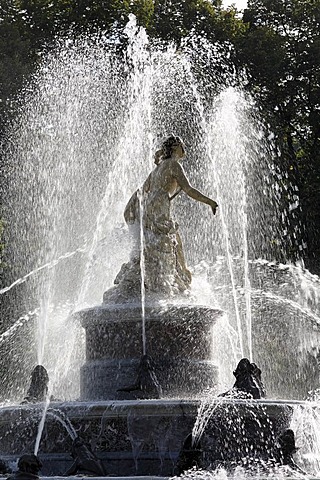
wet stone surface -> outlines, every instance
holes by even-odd
[[[212,360],[212,327],[221,316],[222,312],[209,307],[189,305],[172,305],[165,308],[147,305],[145,323],[148,355],[152,357],[156,367],[155,372],[163,390],[164,396],[183,398],[190,397],[197,398],[204,389],[215,387],[217,380],[217,369]],[[132,395],[119,395],[117,389],[132,384],[137,374],[137,370],[142,352],[141,307],[127,305],[114,307],[107,305],[84,310],[76,314],[76,318],[86,330],[86,362],[81,369],[81,396],[82,400],[135,399]]]
[[[59,410],[64,417],[69,419],[76,434],[84,440],[103,463],[108,475],[118,475],[155,474],[172,475],[176,459],[184,437],[192,427],[196,413],[196,405],[188,402],[158,402],[154,401],[120,402],[114,403],[108,402],[88,405],[87,409],[77,407],[73,404],[53,404],[55,412]],[[0,431],[1,457],[13,461],[20,457],[23,453],[33,451],[41,415],[43,410],[39,404],[31,407],[23,406],[1,410]],[[49,408],[40,446],[39,455],[44,464],[43,475],[63,475],[72,463],[71,451],[72,439],[60,423],[51,418]]]

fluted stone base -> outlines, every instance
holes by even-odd
[[[81,398],[84,400],[92,399],[96,400],[107,399],[135,399],[139,398],[139,391],[127,392],[116,391],[131,384],[136,377],[139,364],[139,359],[133,359],[131,360],[105,360],[88,362],[81,368]],[[187,358],[182,360],[172,361],[167,364],[156,364],[156,370],[157,378],[162,388],[163,394],[166,398],[179,398],[183,395],[184,398],[197,397],[204,388],[212,387],[216,384],[218,371],[215,365],[210,361],[189,361]]]
[[[164,308],[157,306],[145,306],[146,353],[153,358],[157,377],[162,387],[164,396],[195,397],[205,389],[216,385],[218,371],[212,361],[212,327],[222,313],[221,311],[201,306],[172,305]],[[122,306],[103,306],[87,309],[76,313],[86,331],[86,362],[81,371],[81,400],[89,400],[135,398],[134,394],[117,392],[117,389],[133,384],[135,380],[140,359],[143,352],[141,306],[127,304]]]

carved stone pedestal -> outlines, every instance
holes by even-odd
[[[196,397],[206,388],[215,386],[217,379],[217,369],[212,360],[212,327],[223,312],[208,307],[198,306],[172,305],[164,308],[147,306],[145,311],[146,352],[154,360],[157,377],[162,387],[164,396],[184,398],[189,397]],[[141,307],[133,304],[110,306],[105,305],[87,309],[76,313],[86,331],[86,362],[81,370],[81,400],[92,400],[131,399],[136,397],[130,393],[117,392],[117,389],[134,384],[140,359],[143,352]]]

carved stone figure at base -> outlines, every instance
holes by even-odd
[[[8,480],[39,480],[39,472],[42,467],[42,463],[36,455],[31,454],[29,455],[24,455],[19,459],[18,464],[18,471],[9,477],[8,476]]]
[[[101,476],[105,476],[106,474],[102,462],[96,456],[82,438],[76,437],[73,442],[71,455],[74,459],[74,462],[65,475],[69,476],[74,475]]]
[[[211,207],[213,214],[216,213],[217,203],[191,186],[182,167],[179,162],[185,155],[185,149],[180,137],[171,136],[163,144],[161,149],[156,152],[155,159],[156,167],[149,175],[142,187],[132,195],[125,209],[124,216],[135,243],[130,261],[123,265],[115,280],[116,286],[105,292],[103,299],[103,303],[127,303],[141,296],[140,248],[141,244],[140,238],[141,230],[143,231],[144,276],[145,292],[148,298],[154,297],[167,298],[187,292],[191,283],[191,275],[186,265],[180,236],[178,230],[178,225],[171,217],[171,203],[179,192],[183,191],[190,197]]]
[[[158,381],[155,371],[154,363],[151,357],[147,355],[143,355],[141,358],[140,363],[138,368],[138,372],[136,380],[134,384],[130,386],[121,388],[116,391],[121,392],[132,392],[136,398],[141,399],[149,399],[153,398],[156,399],[162,397],[162,390],[161,386]]]
[[[264,398],[266,394],[265,389],[263,383],[261,379],[261,371],[255,363],[251,363],[247,358],[242,358],[238,364],[236,369],[233,373],[236,378],[236,381],[232,389],[218,396],[237,396],[238,392],[241,397],[241,393],[247,394],[256,399]]]
[[[193,439],[191,432],[186,438],[180,451],[175,468],[175,474],[179,476],[183,474],[184,472],[193,468],[200,469],[202,466],[202,454],[203,454],[200,442],[199,441],[195,444],[192,443]]]
[[[295,445],[295,436],[293,430],[287,428],[278,438],[279,447],[278,451],[277,462],[282,465],[286,465],[295,470],[305,475],[307,474],[295,463],[293,458],[293,454],[297,452],[298,449]]]
[[[0,460],[0,475],[3,475],[12,473],[11,469],[9,467],[6,463],[6,462],[1,459]]]
[[[41,365],[37,365],[32,371],[31,376],[31,380],[29,388],[25,397],[23,403],[29,403],[27,402],[33,403],[45,401],[47,397],[48,393],[48,389],[49,377],[46,369]]]

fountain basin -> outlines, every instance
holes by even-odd
[[[182,400],[142,400],[138,401],[123,401],[51,403],[47,415],[39,451],[39,456],[44,465],[42,474],[50,476],[61,475],[72,465],[71,448],[72,440],[63,424],[57,420],[57,415],[70,421],[75,432],[87,442],[98,457],[103,461],[107,475],[120,476],[155,475],[169,476],[174,474],[175,465],[184,440],[191,431],[197,416],[200,401]],[[244,424],[251,420],[254,411],[256,420],[262,425],[267,424],[270,431],[275,437],[285,428],[289,426],[292,410],[291,406],[285,403],[277,403],[270,401],[235,401],[220,398],[216,401],[221,413],[212,417],[206,429],[203,444],[204,449],[208,447],[205,457],[208,461],[221,460],[218,451],[214,452],[212,445],[217,445],[217,431],[213,425],[230,425],[240,420]],[[7,461],[16,461],[22,454],[33,451],[38,427],[43,410],[43,404],[3,407],[0,411],[0,457]],[[264,437],[260,435],[260,441],[256,450],[250,453],[263,456],[266,452],[260,449]],[[241,441],[245,445],[253,441],[246,439],[243,431]],[[224,422],[227,414],[230,423]],[[226,441],[222,434],[220,443]],[[255,442],[259,432],[255,432]]]
[[[212,360],[212,327],[223,312],[206,306],[183,305],[155,306],[146,305],[145,312],[146,352],[154,360],[157,377],[162,387],[164,396],[177,397],[197,397],[204,389],[214,387],[217,382],[217,369]],[[83,310],[74,314],[86,331],[86,362],[81,369],[81,400],[92,400],[123,399],[125,395],[116,390],[134,384],[142,351],[142,331],[141,306],[134,304],[125,304],[121,305],[104,305]],[[125,398],[134,399],[134,394],[126,393]]]

